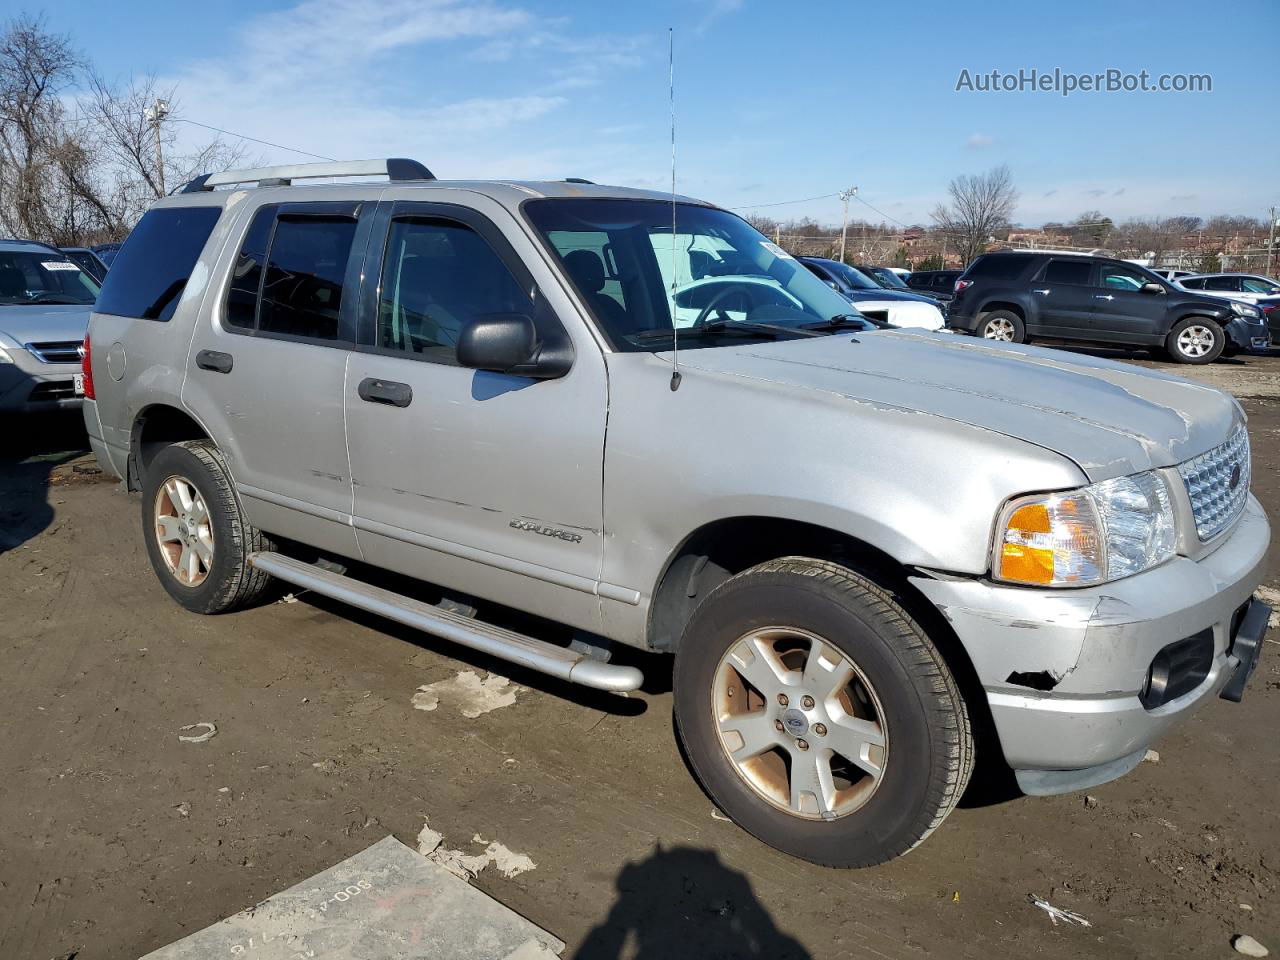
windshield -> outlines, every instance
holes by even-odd
[[[814,335],[813,328],[831,328],[845,324],[871,330],[848,303],[782,249],[727,211],[683,204],[653,200],[539,199],[525,204],[527,216],[558,256],[566,273],[617,350],[658,351],[672,347],[673,327],[680,328],[680,349],[730,345],[751,337],[778,339]]]
[[[62,255],[51,251],[0,251],[0,304],[94,304],[100,287],[75,264]]]
[[[870,271],[876,280],[880,281],[882,285],[888,288],[893,288],[908,289],[906,285],[898,274],[889,269],[880,267],[881,268],[870,268]]]
[[[1245,292],[1267,294],[1273,294],[1280,293],[1280,286],[1274,283],[1260,278],[1250,277],[1242,278],[1242,285]]]

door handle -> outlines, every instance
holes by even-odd
[[[358,384],[358,395],[364,401],[402,407],[408,407],[412,401],[412,389],[409,384],[382,380],[374,378],[365,378]]]
[[[196,355],[195,361],[197,366],[202,369],[225,374],[230,373],[233,367],[233,358],[231,354],[217,351],[201,350]]]
[[[1042,295],[1046,295],[1050,294],[1051,290],[1046,288],[1047,289],[1035,289],[1031,292]]]
[[[1110,301],[1114,300],[1114,296],[1109,294],[1107,295],[1095,295],[1095,299],[1100,299]]]

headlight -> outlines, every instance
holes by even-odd
[[[1169,560],[1175,553],[1175,523],[1166,482],[1158,473],[1150,472],[1109,480],[1076,490],[1011,499],[1000,514],[992,567],[996,579],[1014,583],[1061,587],[1094,585],[1134,574]]]
[[[12,357],[3,346],[0,346],[0,364],[12,364],[15,362]]]
[[[1262,316],[1259,309],[1255,306],[1238,301],[1231,301],[1231,308],[1236,314],[1244,317],[1255,318]]]

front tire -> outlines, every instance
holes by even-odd
[[[985,339],[1001,342],[1022,343],[1026,342],[1025,326],[1021,317],[1011,311],[1001,310],[995,310],[985,315],[978,327],[977,335]]]
[[[222,456],[210,440],[194,440],[173,444],[158,452],[147,468],[142,491],[142,519],[147,552],[158,578],[168,593],[186,609],[203,614],[215,614],[247,606],[260,599],[272,580],[247,562],[251,552],[273,549],[269,540],[246,520]]]
[[[678,730],[696,774],[719,807],[742,827],[770,846],[811,862],[838,867],[870,866],[901,856],[923,841],[951,812],[966,787],[973,765],[973,741],[966,706],[953,676],[933,643],[886,590],[847,568],[819,560],[791,557],[765,563],[726,580],[698,607],[687,626],[676,656],[674,696]]]
[[[1179,321],[1171,330],[1166,340],[1166,348],[1175,362],[1198,365],[1211,363],[1221,356],[1226,346],[1226,334],[1219,325],[1205,318],[1191,317]]]

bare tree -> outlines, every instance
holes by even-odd
[[[965,265],[982,252],[992,237],[1008,228],[1018,197],[1009,168],[1004,164],[983,174],[958,176],[951,181],[948,188],[950,204],[939,204],[930,214],[938,226],[948,234]]]

